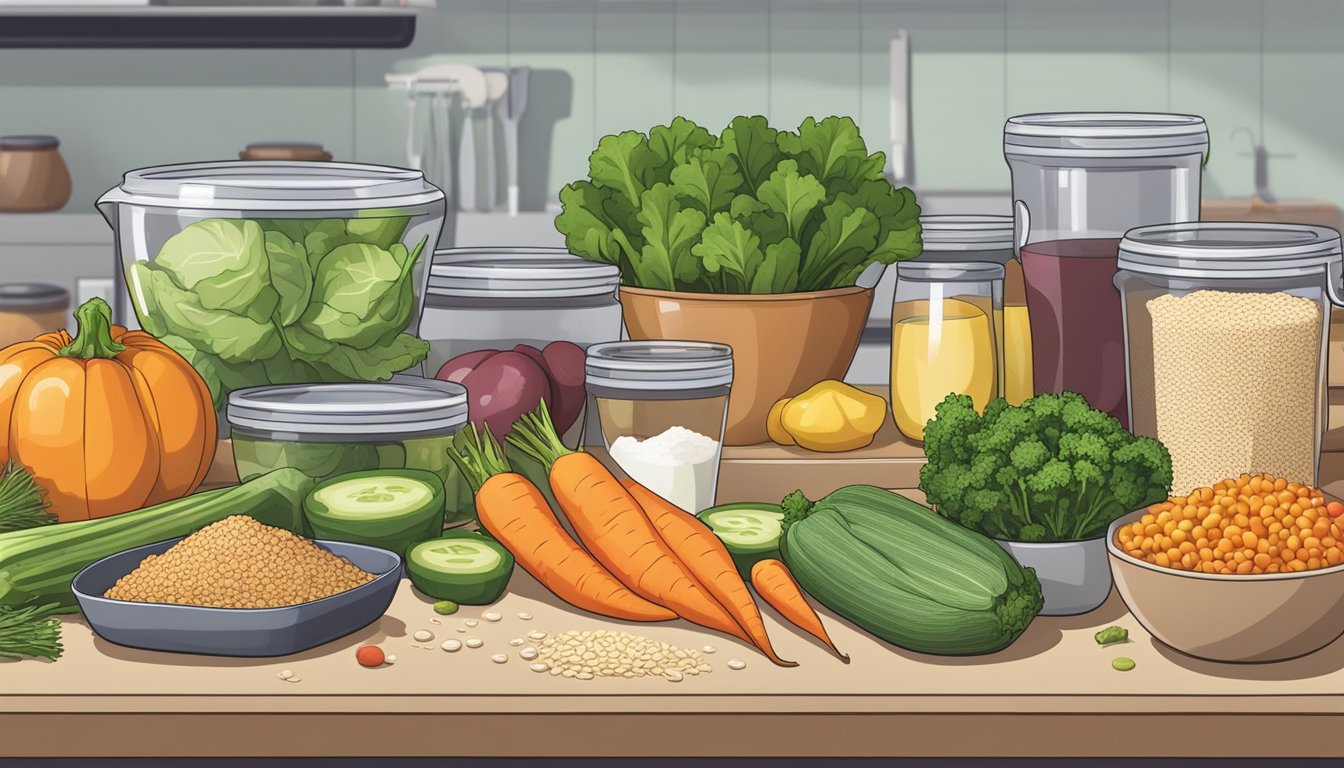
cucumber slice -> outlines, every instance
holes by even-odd
[[[760,560],[781,557],[779,546],[783,534],[782,523],[784,512],[779,505],[749,502],[723,505],[704,510],[698,516],[724,544],[743,578],[749,581],[752,566]]]
[[[451,530],[443,533],[440,537],[420,542],[409,550],[406,563],[407,573],[414,587],[427,596],[440,600],[451,600],[460,604],[481,605],[492,603],[500,597],[509,582],[514,566],[514,557],[498,542],[475,531]]]
[[[316,538],[356,543],[384,548],[403,556],[414,543],[439,535],[443,527],[445,507],[443,483],[437,475],[427,471],[410,469],[385,469],[356,472],[338,476],[320,484],[305,499],[304,512]]]

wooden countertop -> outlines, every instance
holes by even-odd
[[[1099,610],[1079,617],[1039,618],[1015,644],[999,654],[964,658],[926,656],[887,646],[822,610],[830,634],[854,660],[847,666],[764,610],[771,637],[782,655],[801,662],[796,669],[777,669],[744,643],[679,622],[643,626],[602,620],[567,609],[520,569],[497,606],[504,620],[456,631],[491,608],[465,607],[455,616],[438,617],[406,581],[383,619],[350,636],[296,656],[274,659],[228,659],[156,653],[115,646],[94,636],[78,617],[63,619],[66,654],[59,662],[0,662],[0,756],[83,756],[588,756],[854,756],[1043,757],[1056,756],[1322,757],[1339,755],[1339,725],[1344,724],[1344,640],[1302,659],[1270,665],[1227,665],[1195,660],[1160,646],[1133,620],[1116,594]],[[676,683],[646,679],[571,680],[532,672],[507,640],[537,629],[550,633],[601,628],[630,631],[682,647],[715,646],[711,673]],[[788,482],[808,483],[800,473],[836,459],[756,446],[725,457],[721,489],[750,487],[737,473],[793,466]],[[879,481],[892,467],[920,461],[892,444],[874,446],[867,475],[851,477],[838,467],[831,483]],[[1344,489],[1344,433],[1328,438],[1322,470],[1336,496]],[[353,650],[372,641],[399,657],[395,665],[371,671],[356,666]],[[1091,635],[1111,623],[1127,627],[1131,640],[1123,646],[1099,648]],[[482,637],[485,647],[449,653],[437,648],[442,639]],[[436,633],[429,649],[415,648],[411,635],[422,628]],[[1121,654],[1138,662],[1131,673],[1115,672],[1109,662]],[[277,670],[292,669],[303,681],[289,684],[276,678]],[[1231,737],[1242,734],[1290,733],[1286,738]],[[747,661],[744,671],[727,669],[730,657]],[[227,467],[212,473],[212,483],[228,482]],[[502,666],[489,660],[496,652],[510,655]]]

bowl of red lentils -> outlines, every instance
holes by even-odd
[[[1282,661],[1318,651],[1344,635],[1344,504],[1326,497],[1319,489],[1276,476],[1244,474],[1141,509],[1111,523],[1106,540],[1115,587],[1134,616],[1158,641],[1182,653],[1211,661],[1245,663]]]

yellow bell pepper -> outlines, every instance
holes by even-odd
[[[825,380],[794,397],[780,400],[771,409],[767,426],[769,435],[774,441],[783,445],[795,444],[813,451],[838,452],[854,450],[869,445],[885,420],[887,409],[885,399],[836,380]]]

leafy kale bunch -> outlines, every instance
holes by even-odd
[[[213,218],[194,222],[166,241],[153,261],[135,263],[128,276],[133,294],[143,297],[142,326],[188,360],[208,384],[218,410],[232,389],[266,384],[385,380],[425,359],[428,343],[403,332],[415,310],[412,270],[426,244],[426,237],[411,252],[399,242],[410,219],[401,218],[257,220]]]
[[[925,427],[925,451],[928,462],[920,471],[920,490],[941,515],[992,538],[1017,541],[1075,541],[1099,536],[1113,520],[1138,508],[1166,499],[1173,476],[1170,454],[1161,441],[1128,433],[1115,418],[1091,407],[1081,395],[1067,392],[1037,396],[1015,407],[1000,398],[991,401],[981,416],[966,395],[951,394],[936,407],[936,415]]]
[[[620,266],[624,284],[651,289],[738,294],[788,293],[851,286],[874,261],[888,264],[918,256],[922,249],[915,196],[908,188],[897,189],[883,176],[884,154],[869,153],[852,118],[805,119],[796,132],[775,130],[764,117],[735,117],[719,137],[683,117],[644,133],[633,131],[603,137],[590,157],[590,179],[570,183],[559,192],[563,210],[555,221],[570,251],[579,257]]]

